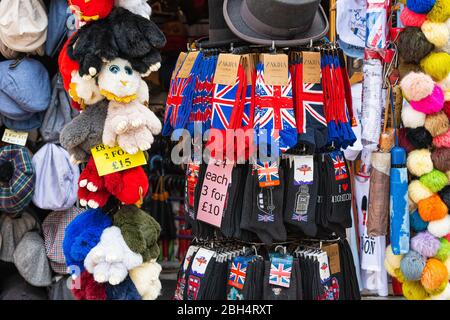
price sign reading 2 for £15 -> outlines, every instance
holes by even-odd
[[[118,172],[140,166],[145,165],[147,162],[144,153],[141,151],[133,155],[126,152],[117,146],[112,148],[102,144],[100,144],[91,149],[92,153],[96,166],[99,176],[103,176],[111,173]]]
[[[231,183],[233,164],[220,164],[210,163],[207,168],[204,179],[201,192],[198,209],[197,218],[199,220],[215,226],[220,227],[227,197],[228,188]]]

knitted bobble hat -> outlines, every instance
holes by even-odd
[[[420,61],[420,65],[422,69],[425,73],[429,75],[438,82],[443,80],[447,77],[450,72],[450,55],[445,52],[435,52],[430,54]]]
[[[424,113],[414,110],[406,100],[404,100],[404,101],[401,113],[402,122],[405,128],[415,128],[424,126],[426,118],[426,116]]]
[[[447,27],[446,23],[434,22],[426,21],[422,24],[421,29],[427,40],[434,45],[439,48],[443,47],[447,43],[449,36],[449,30]]]
[[[418,177],[419,177],[432,171],[433,169],[433,163],[431,157],[431,152],[427,149],[419,149],[413,151],[408,154],[407,161],[407,167],[410,173]]]
[[[400,57],[404,60],[404,62],[417,64],[425,57],[434,49],[434,45],[429,41],[423,32],[419,28],[415,27],[407,27],[400,33],[398,41],[398,48]]]
[[[424,125],[425,129],[427,129],[433,137],[443,134],[447,132],[449,128],[449,120],[445,113],[442,111],[437,113],[431,114],[426,116],[425,124]]]
[[[410,101],[419,101],[429,96],[433,93],[434,87],[435,85],[433,79],[429,76],[421,72],[410,72],[401,80],[400,84],[404,97]]]

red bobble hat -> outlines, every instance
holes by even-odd
[[[102,19],[108,16],[112,10],[114,5],[114,0],[92,0],[88,1],[82,0],[68,0],[69,6],[73,12],[79,16],[80,20],[84,22],[96,21],[97,20]]]

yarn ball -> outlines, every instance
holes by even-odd
[[[425,300],[429,295],[425,289],[422,285],[420,281],[404,281],[402,285],[402,290],[403,294],[407,300]]]
[[[412,11],[406,7],[402,10],[402,11],[400,15],[400,19],[402,23],[405,27],[421,27],[423,23],[427,20],[427,18],[425,14],[419,14]]]
[[[400,269],[403,275],[405,280],[410,281],[417,281],[421,279],[422,273],[426,263],[426,259],[416,251],[410,250],[403,258],[401,261]]]
[[[448,280],[448,272],[446,267],[443,262],[437,259],[432,258],[427,260],[425,267],[422,274],[421,281],[422,285],[424,286],[425,290],[431,294],[436,294],[440,291],[442,292],[447,284]],[[444,287],[443,285],[444,281],[446,283]]]
[[[423,220],[420,215],[417,209],[414,212],[409,215],[410,221],[410,226],[414,231],[419,232],[427,230],[428,225],[429,223]]]
[[[427,115],[426,118],[424,126],[430,133],[433,137],[443,134],[447,132],[449,128],[449,120],[445,113],[442,111],[436,113]]]
[[[444,93],[444,97],[445,101],[449,101],[450,99],[450,73],[446,78],[439,82],[438,83],[439,86],[443,89]],[[444,107],[445,108],[446,108],[445,104]],[[448,109],[448,106],[447,107]]]
[[[435,85],[432,94],[418,101],[410,101],[411,107],[417,111],[422,112],[426,114],[430,114],[438,112],[442,110],[444,106],[445,100],[444,92],[440,86]]]
[[[409,153],[407,157],[407,167],[410,173],[414,175],[419,177],[432,171],[433,169],[433,163],[431,157],[431,152],[427,149],[418,149]]]
[[[444,263],[449,273],[449,281],[450,279],[450,256],[449,259],[448,257]]]
[[[414,180],[409,184],[408,189],[408,193],[411,200],[417,204],[422,200],[426,199],[432,196],[433,194],[434,193],[425,186],[418,180]]]
[[[417,111],[411,107],[409,103],[405,100],[404,101],[401,113],[401,117],[404,127],[410,128],[414,128],[421,127],[425,125],[426,116],[424,113]]]
[[[407,137],[406,138],[406,134],[409,129],[405,128],[400,128],[397,132],[398,136],[398,140],[399,146],[405,149],[407,153],[408,153],[414,150],[415,148],[409,141]]]
[[[448,75],[450,71],[450,55],[445,52],[435,52],[428,55],[428,56],[421,60],[420,65],[423,71],[439,82],[445,79]]]
[[[435,46],[440,48],[447,44],[449,36],[449,30],[446,24],[442,22],[425,21],[421,27],[421,30],[425,36],[427,40]]]
[[[435,4],[436,0],[407,0],[406,2],[406,6],[412,11],[416,13],[426,13],[430,12]]]
[[[403,255],[395,255],[392,250],[392,246],[390,245],[386,247],[385,252],[385,262],[387,262],[390,267],[391,265],[392,269],[396,269],[400,268],[401,261],[403,257]]]
[[[441,293],[429,296],[430,297],[425,300],[439,300],[446,301],[450,300],[450,286],[448,285],[447,284],[445,288]]]
[[[428,232],[434,236],[438,238],[444,237],[445,236],[450,233],[450,216],[448,215],[443,218],[439,220],[433,221],[430,222],[427,228]]]
[[[450,2],[447,0],[436,0],[434,5],[429,13],[428,12],[427,18],[428,20],[436,22],[444,22],[448,19],[450,18]]]
[[[431,155],[431,158],[433,162],[434,167],[438,170],[444,172],[446,172],[450,170],[450,149],[446,148],[441,148],[434,150]]]
[[[420,28],[414,27],[407,27],[399,34],[398,43],[398,51],[400,56],[405,62],[419,64],[422,59],[432,52],[434,48],[434,44],[430,42]],[[442,45],[446,44],[447,38]],[[447,32],[449,30],[446,28]]]
[[[395,276],[394,276],[398,282],[403,283],[406,281],[406,280],[400,268],[397,269],[396,268],[394,272]]]
[[[390,276],[395,278],[396,276],[396,272],[395,274],[396,269],[388,263],[388,262],[385,258],[384,263],[384,267],[386,271]]]
[[[433,142],[433,138],[429,132],[423,127],[420,127],[412,129],[408,128],[406,130],[406,137],[411,144],[416,149],[421,149],[428,148]]]
[[[450,130],[447,131],[447,132],[443,134],[433,138],[432,142],[435,147],[438,148],[450,148]]]
[[[412,200],[409,196],[408,194],[408,212],[411,213],[412,213],[417,210],[417,204],[413,201]]]
[[[442,111],[446,114],[449,119],[450,117],[450,101],[446,101],[444,104],[444,107]]]
[[[425,74],[422,72],[410,72],[401,80],[400,84],[404,97],[410,101],[419,101],[423,99],[432,94],[435,84],[433,80],[430,76]]]
[[[443,262],[444,262],[447,260],[450,255],[450,244],[446,238],[441,238],[440,241],[440,246],[438,251],[434,258],[438,259]]]
[[[439,193],[438,193],[441,198],[441,200],[448,206],[446,207],[450,207],[450,186],[446,186],[446,187],[439,191]]]
[[[430,197],[419,201],[418,206],[418,211],[422,219],[427,222],[439,220],[445,217],[448,213],[448,208],[438,195],[434,195]]]
[[[421,255],[427,258],[435,256],[439,249],[440,245],[440,240],[435,237],[431,234],[426,231],[425,232],[421,232],[411,238],[411,249],[417,252]]]
[[[434,169],[431,172],[421,176],[419,180],[425,186],[433,192],[437,192],[444,188],[448,183],[449,182],[447,177],[446,174],[438,170]]]

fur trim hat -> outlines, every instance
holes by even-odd
[[[142,255],[144,262],[146,262],[152,259],[156,259],[159,255],[158,241],[161,230],[159,223],[147,213],[132,205],[128,205],[122,207],[114,216],[114,225],[120,228],[123,236],[127,244],[131,250]]]
[[[418,149],[409,153],[407,159],[407,167],[410,173],[414,175],[419,177],[432,171],[433,169],[433,163],[431,157],[431,152],[427,149]]]
[[[426,116],[424,113],[417,111],[410,106],[410,105],[405,98],[402,109],[401,113],[401,116],[404,127],[409,128],[415,128],[424,126],[426,118]]]
[[[104,284],[97,283],[94,279],[92,275],[86,271],[83,271],[79,277],[73,281],[71,290],[76,300],[106,300],[107,296],[106,295],[106,289]]]
[[[402,24],[407,27],[416,27],[420,28],[425,21],[427,20],[427,16],[424,14],[419,14],[412,11],[406,7],[401,11],[400,17]]]
[[[441,112],[436,113],[428,115],[427,116],[426,118],[424,127],[430,132],[433,137],[443,134],[447,132],[449,128],[449,120],[445,113],[441,111]]]
[[[97,145],[102,143],[102,138],[105,120],[107,115],[108,107],[108,102],[104,100],[92,106],[87,106],[85,110],[64,127],[61,133],[60,138],[61,145],[66,149],[71,156],[72,161],[77,162],[86,162],[89,160],[91,153],[91,149]]]
[[[425,36],[428,41],[433,44],[438,48],[440,48],[447,44],[450,34],[449,30],[446,24],[442,22],[442,23],[437,22],[425,21],[421,27],[421,29]]]
[[[419,201],[418,206],[418,211],[420,215],[423,220],[428,222],[443,219],[448,213],[448,208],[438,195],[434,195],[426,199]]]
[[[421,60],[429,54],[434,49],[434,45],[429,41],[427,39],[424,33],[419,28],[413,27],[407,27],[399,34],[398,43],[398,48],[400,57],[405,61],[403,62],[419,64]]]
[[[89,1],[81,0],[68,0],[69,6],[72,11],[81,21],[86,22],[96,21],[97,20],[106,18],[110,13],[114,5],[114,0],[93,0]]]
[[[443,108],[445,100],[444,97],[444,93],[441,87],[435,84],[432,94],[418,101],[410,100],[411,107],[417,111],[422,112],[426,114],[430,114],[438,112]]]
[[[130,249],[125,242],[120,230],[118,227],[113,226],[103,230],[99,243],[89,251],[84,261],[84,266],[89,273],[93,274],[95,281],[102,283],[108,282],[114,286],[119,284],[127,278],[128,271],[142,264],[142,257],[141,255],[130,250]]]
[[[435,237],[428,232],[426,230],[425,232],[421,232],[411,238],[411,249],[417,252],[421,255],[427,258],[435,256],[440,246],[440,240]]]
[[[436,169],[442,172],[445,172],[450,171],[450,149],[446,148],[441,148],[433,151],[431,155],[431,158]]]
[[[401,80],[400,84],[404,97],[410,101],[419,101],[431,95],[433,92],[435,84],[431,77],[421,72],[410,72]]]
[[[446,215],[445,217],[439,220],[431,221],[429,224],[427,229],[429,233],[438,238],[444,237],[450,233],[450,216]]]
[[[160,265],[156,262],[147,262],[135,268],[130,271],[130,278],[131,278],[143,300],[156,300],[159,295],[160,295],[162,287],[159,279],[159,275],[162,269]]]
[[[91,249],[97,245],[100,240],[101,235],[104,229],[108,228],[112,223],[111,218],[104,213],[101,209],[89,209],[79,215],[67,226],[63,243],[63,249],[67,266],[76,266],[80,268],[80,272],[84,270],[84,261],[87,255],[91,250]]]
[[[430,197],[434,194],[434,193],[425,186],[418,180],[414,180],[409,184],[408,188],[408,192],[409,196],[414,203],[418,204],[420,201]]]
[[[423,71],[439,82],[443,80],[447,77],[450,72],[450,55],[445,52],[436,52],[429,54],[426,58],[422,59],[420,65]]]

